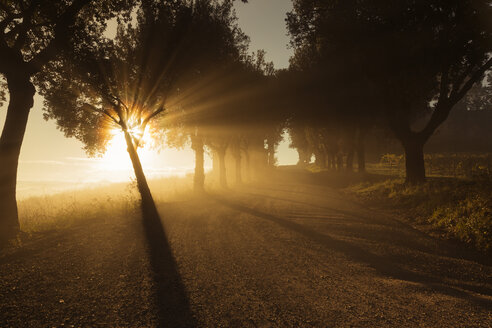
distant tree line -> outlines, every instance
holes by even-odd
[[[137,153],[148,133],[164,147],[190,145],[195,154],[194,188],[201,193],[205,185],[204,159],[206,152],[211,153],[221,187],[228,187],[228,170],[233,168],[235,184],[262,175],[276,164],[275,153],[285,131],[290,134],[292,147],[298,151],[300,165],[307,165],[313,159],[322,168],[365,171],[367,141],[382,131],[390,131],[400,143],[405,153],[407,183],[421,183],[425,180],[424,145],[457,105],[480,110],[490,105],[490,86],[483,78],[492,65],[492,5],[486,0],[400,0],[396,1],[360,0],[293,0],[293,10],[287,14],[286,21],[294,53],[288,69],[277,70],[266,60],[264,51],[249,53],[248,38],[238,26],[233,1],[205,0],[134,0],[0,1],[0,102],[8,101],[7,118],[0,140],[0,239],[5,240],[19,231],[15,193],[18,159],[28,117],[36,91],[44,97],[45,118],[54,120],[67,137],[74,137],[82,141],[87,152],[93,155],[104,152],[115,130],[124,134],[144,206],[153,200]],[[106,33],[109,21],[117,23],[116,37],[108,38]]]

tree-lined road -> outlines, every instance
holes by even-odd
[[[2,253],[0,260],[0,327],[79,326],[135,327],[161,326],[252,327],[490,327],[492,316],[492,268],[486,259],[445,242],[433,239],[397,220],[344,199],[337,190],[325,187],[297,184],[278,184],[242,188],[222,194],[210,194],[202,198],[158,205],[169,243],[152,243],[149,250],[138,216],[127,218],[109,218],[81,223],[62,231],[41,235],[26,243],[23,248]]]

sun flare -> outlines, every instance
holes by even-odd
[[[110,131],[111,139],[108,144],[107,149],[100,162],[100,168],[110,171],[127,171],[132,174],[133,168],[127,149],[127,146],[124,134],[121,129],[114,129]],[[152,141],[148,133],[144,132],[142,137],[141,144],[137,151],[141,162],[144,169],[152,164],[155,160],[155,156],[154,151],[150,149],[150,146]]]

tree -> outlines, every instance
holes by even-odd
[[[377,16],[384,16],[384,26],[377,27],[386,30],[390,20],[397,18],[398,22],[402,22],[396,31],[388,35],[386,42],[395,42],[396,47],[392,49],[386,48],[393,59],[380,64],[387,80],[382,84],[387,92],[381,94],[387,98],[386,113],[391,128],[405,149],[407,181],[413,184],[423,182],[425,178],[425,171],[423,155],[423,147],[434,132],[447,118],[452,108],[466,95],[473,85],[481,81],[485,72],[492,66],[492,28],[490,21],[492,10],[489,1],[433,1],[429,3],[414,4],[402,3],[397,12],[389,14],[385,11]],[[416,118],[425,113],[430,113],[430,118],[421,128],[413,126]],[[415,45],[409,51],[407,42],[411,42]],[[413,67],[408,66],[409,61]]]
[[[194,48],[193,18],[197,9],[192,5],[164,1],[157,4],[153,2],[143,2],[139,10],[139,19],[136,27],[124,22],[119,25],[118,32],[115,40],[108,40],[101,35],[97,43],[90,47],[75,47],[60,61],[53,63],[42,77],[42,93],[45,98],[46,117],[56,120],[57,124],[68,137],[76,137],[84,143],[89,154],[104,152],[107,144],[111,137],[111,131],[116,129],[124,134],[128,152],[132,162],[144,210],[153,206],[153,201],[137,152],[148,129],[156,132],[158,124],[151,125],[168,107],[178,106],[172,100],[179,89],[181,75],[188,75],[195,68],[196,52],[190,52]]]
[[[186,53],[193,57],[187,60],[188,66],[186,73],[181,74],[178,80],[179,90],[169,102],[178,105],[170,109],[169,119],[163,121],[162,129],[167,129],[168,140],[178,147],[189,141],[195,154],[195,165],[194,188],[197,192],[203,192],[205,179],[204,168],[204,160],[205,146],[215,146],[226,149],[222,144],[224,140],[220,139],[214,127],[221,124],[220,120],[224,118],[221,113],[226,109],[226,105],[230,104],[231,92],[236,92],[238,68],[246,53],[248,43],[248,39],[237,25],[237,19],[233,11],[232,1],[219,2],[207,0],[193,2],[193,8],[187,35],[187,48]]]
[[[325,67],[344,67],[357,68],[357,74],[349,76],[370,91],[373,97],[362,97],[370,107],[374,116],[380,108],[389,125],[405,150],[407,183],[421,183],[425,178],[423,146],[441,123],[445,121],[451,110],[466,94],[474,84],[481,81],[485,72],[491,67],[492,33],[490,21],[492,8],[489,1],[481,0],[449,1],[437,0],[429,1],[399,0],[390,4],[382,1],[314,1],[300,0],[294,2],[294,10],[289,14],[288,21],[293,43],[300,49],[315,52],[317,57],[324,59]],[[426,113],[430,113],[430,119],[419,129],[414,123]]]
[[[373,123],[375,108],[371,108],[372,89],[368,82],[365,65],[362,61],[364,55],[359,46],[364,41],[348,9],[354,9],[355,3],[351,1],[338,2],[304,1],[294,1],[294,11],[288,14],[287,21],[293,47],[295,51],[290,63],[290,69],[293,74],[297,74],[300,86],[297,95],[298,100],[293,102],[298,106],[291,115],[291,121],[295,124],[309,126],[312,146],[317,164],[323,167],[336,167],[341,170],[344,156],[346,170],[353,170],[354,155],[357,154],[359,164],[358,168],[362,173],[365,169],[364,143],[363,132],[368,130]]]
[[[2,215],[0,219],[0,239],[4,240],[15,235],[19,229],[16,199],[16,181],[18,160],[29,113],[33,105],[35,90],[32,79],[36,74],[43,70],[44,66],[56,58],[70,43],[79,42],[83,38],[87,39],[93,32],[104,28],[107,20],[128,5],[127,1],[112,0],[102,1],[81,0],[65,1],[12,1],[0,1],[0,74],[6,81],[9,97],[7,116],[0,140],[0,211]]]

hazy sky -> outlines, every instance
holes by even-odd
[[[110,166],[105,159],[92,159],[87,157],[80,142],[74,139],[65,138],[52,121],[47,122],[42,119],[42,98],[36,95],[34,107],[31,112],[21,153],[18,176],[19,184],[18,194],[21,197],[42,192],[48,192],[58,187],[68,187],[103,181],[125,181],[132,175],[130,163],[123,148],[121,153],[114,155],[124,157],[127,162],[115,168]],[[285,13],[291,9],[291,0],[250,0],[248,4],[238,2],[236,6],[240,26],[251,39],[251,52],[261,48],[267,51],[267,59],[273,61],[277,68],[283,68],[288,66],[288,60],[291,54],[291,50],[287,48],[288,38],[285,23]],[[194,166],[194,159],[193,152],[189,149],[181,150],[167,149],[157,154],[146,153],[143,162],[144,168],[149,176],[156,176],[191,171]],[[297,153],[288,148],[288,142],[283,142],[279,148],[278,160],[282,164],[292,164],[297,162]],[[6,105],[0,111],[0,125],[2,129],[6,113]],[[205,165],[210,166],[210,159]]]

